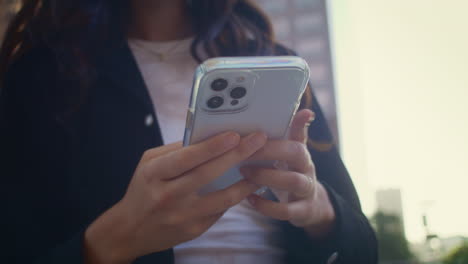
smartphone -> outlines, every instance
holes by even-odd
[[[237,131],[241,136],[260,131],[266,133],[269,139],[282,139],[286,137],[293,117],[299,107],[300,101],[309,80],[309,68],[307,64],[302,58],[295,56],[263,56],[261,57],[222,57],[210,59],[198,66],[195,72],[191,97],[188,109],[184,138],[183,142],[185,146],[197,143],[225,131]],[[242,179],[239,169],[245,162],[232,168],[223,175],[201,189],[199,193],[203,194],[223,189]]]

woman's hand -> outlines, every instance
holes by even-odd
[[[276,190],[287,192],[286,198],[279,197],[281,202],[274,202],[253,194],[248,197],[249,202],[260,212],[265,215],[280,220],[287,220],[292,224],[296,226],[305,228],[312,237],[316,238],[320,238],[326,235],[332,230],[335,218],[335,213],[326,190],[317,180],[315,172],[315,168],[306,146],[308,125],[314,120],[314,113],[309,110],[302,110],[296,114],[291,126],[289,140],[269,141],[262,149],[252,156],[249,160],[266,160],[277,161],[277,164],[287,164],[287,169],[283,168],[244,167],[240,170],[247,180],[258,185],[269,187]]]
[[[258,132],[241,139],[236,133],[224,133],[201,143],[183,148],[179,143],[148,150],[143,156],[139,164],[123,199],[97,219],[85,232],[85,255],[88,263],[128,263],[140,256],[164,250],[186,241],[196,238],[203,233],[221,217],[226,210],[238,203],[259,187],[249,181],[243,180],[223,190],[211,193],[202,197],[197,194],[199,189],[221,175],[227,170],[250,156],[266,144],[266,135]]]

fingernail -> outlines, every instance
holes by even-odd
[[[233,132],[229,132],[226,136],[225,134],[224,143],[226,147],[227,148],[231,148],[239,144],[240,138],[239,134]]]
[[[314,112],[312,112],[312,114],[309,118],[307,122],[305,123],[305,127],[309,127],[313,121],[314,121],[316,117]]]
[[[249,135],[247,139],[249,143],[252,147],[253,148],[257,148],[255,149],[262,147],[265,143],[267,139],[266,135],[263,133],[254,133],[256,134]]]
[[[313,122],[314,121],[316,117],[315,112],[312,112],[310,117],[309,118],[307,123],[309,123],[309,124]]]

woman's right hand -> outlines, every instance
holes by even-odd
[[[225,189],[202,196],[198,195],[198,190],[221,175],[226,171],[240,162],[246,159],[258,150],[266,143],[266,135],[259,133],[255,133],[241,139],[237,133],[228,132],[219,135],[197,144],[182,148],[180,143],[173,144],[152,149],[145,152],[137,168],[123,199],[97,219],[85,232],[84,246],[86,263],[90,264],[99,263],[129,263],[140,256],[168,249],[183,242],[191,240],[202,234],[220,218],[226,210],[240,202],[259,187],[243,180]]]

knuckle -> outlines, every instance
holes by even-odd
[[[147,160],[150,156],[151,158],[151,149],[147,149],[149,150],[144,151],[142,156],[142,160]]]
[[[307,159],[309,159],[309,153],[307,147],[306,148],[305,144],[298,142],[296,142],[296,144],[298,149],[298,153],[303,157]]]
[[[307,165],[305,167],[306,170],[309,171],[314,171],[315,173],[315,165],[311,159],[309,158],[307,161]]]
[[[138,173],[140,174],[143,179],[143,182],[146,184],[150,184],[155,180],[156,176],[156,175],[153,168],[154,168],[154,166],[150,164],[143,164],[142,166],[137,169]]]
[[[290,149],[290,151],[292,151],[296,153],[302,151],[302,146],[303,144],[297,141],[289,141]]]
[[[143,153],[142,158],[143,160],[147,160],[152,158],[155,157],[156,154],[158,150],[158,148],[152,148],[145,150]]]
[[[172,196],[170,192],[161,192],[159,196],[159,200],[158,202],[162,205],[167,205],[171,203]]]
[[[295,141],[288,141],[286,147],[287,148],[285,148],[289,155],[302,155],[303,153],[303,144],[299,142]]]
[[[303,144],[299,142],[294,142],[291,147],[291,150],[295,156],[299,158],[301,166],[304,170],[310,168],[312,162],[311,161],[310,154],[306,146]]]
[[[304,186],[306,183],[301,175],[296,173],[291,177],[289,177],[290,183],[290,185],[291,189],[297,191],[297,190],[301,190],[305,187]]]
[[[147,166],[144,165],[139,168],[137,168],[137,173],[142,177],[145,184],[149,184],[152,180],[152,176],[150,168]]]
[[[156,193],[155,191],[152,197],[153,208],[157,210],[162,209],[160,208],[165,208],[171,205],[174,198],[174,196],[172,192],[166,191],[160,192],[162,191],[157,191]]]
[[[170,164],[185,164],[187,160],[186,156],[187,157],[190,157],[190,151],[187,151],[183,152],[174,152],[169,154],[168,157],[170,161]],[[175,166],[164,166],[167,168],[165,168],[168,173],[172,173],[178,170],[177,169]]]
[[[310,155],[306,149],[306,155],[302,156],[303,160],[301,163],[302,164],[303,164],[301,169],[302,169],[303,172],[315,171],[315,166],[310,156]]]

